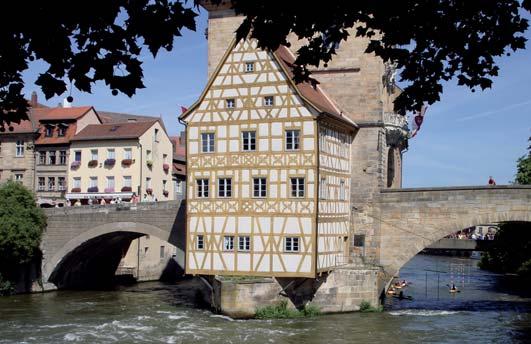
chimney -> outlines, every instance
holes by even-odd
[[[31,98],[30,105],[32,107],[37,107],[38,101],[38,97],[36,92],[34,90],[31,94]]]
[[[186,133],[185,131],[181,131],[179,140],[179,144],[182,146],[186,145]]]

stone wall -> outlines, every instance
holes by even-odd
[[[308,304],[315,305],[324,313],[348,312],[359,310],[359,306],[362,301],[367,301],[376,306],[379,300],[378,287],[380,269],[374,268],[342,267],[328,274],[324,274],[316,279],[265,278],[256,280],[245,281],[216,279],[213,284],[215,298],[213,304],[220,312],[234,318],[246,318],[253,317],[258,308],[277,304],[283,300],[287,301],[290,308],[301,308]]]

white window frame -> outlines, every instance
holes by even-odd
[[[204,250],[205,248],[205,246],[204,235],[200,234],[196,236],[196,250]]]
[[[150,177],[146,177],[146,189],[147,189],[151,188],[152,180],[152,178]]]
[[[91,176],[89,180],[89,188],[98,187],[98,177],[96,176]]]
[[[81,188],[81,177],[74,177],[73,180],[73,188]]]
[[[38,191],[44,191],[46,187],[46,178],[44,177],[38,177],[38,185],[37,187]]]
[[[17,182],[22,183],[23,181],[24,176],[23,173],[17,173],[13,174],[15,175],[15,182]]]
[[[59,152],[59,165],[66,165],[67,161],[67,152],[66,150],[62,150],[60,151]],[[64,162],[63,160],[64,157]]]
[[[183,192],[183,181],[181,180],[175,180],[175,189],[176,193],[182,194]]]
[[[238,251],[241,251],[246,252],[250,251],[250,236],[239,236],[238,239]]]
[[[228,109],[232,109],[236,108],[236,100],[233,98],[229,98],[225,100],[225,107]]]
[[[113,176],[107,176],[106,179],[106,188],[110,188],[114,189],[115,187],[115,177]]]
[[[211,153],[215,152],[215,133],[211,132],[204,132],[206,133],[201,133],[201,152],[204,153]]]
[[[223,198],[228,198],[232,197],[232,178],[218,178],[218,197]]]
[[[304,198],[305,196],[305,178],[303,177],[290,177],[290,194],[292,198]]]
[[[245,151],[256,151],[256,131],[242,131],[242,150]]]
[[[267,178],[265,177],[254,177],[253,180],[253,188],[252,193],[254,198],[266,198],[267,196]]]
[[[296,129],[288,129],[290,130],[286,130],[285,137],[286,137],[285,148],[288,151],[296,151],[300,149],[300,130]]]
[[[300,252],[300,237],[285,237],[284,240],[284,252],[293,253]]]
[[[326,177],[322,177],[320,178],[319,189],[319,198],[323,200],[326,200],[328,197],[327,181]]]
[[[123,187],[132,187],[132,176],[123,176]]]
[[[246,62],[245,63],[245,71],[246,73],[250,73],[255,71],[255,63],[253,62],[248,61]]]
[[[107,159],[116,159],[115,149],[107,149]]]
[[[264,103],[263,103],[265,107],[273,107],[275,103],[275,99],[274,96],[265,96],[264,99]]]
[[[48,164],[51,165],[56,165],[57,163],[57,156],[56,151],[50,150],[52,151],[48,151]],[[52,161],[53,158],[53,163]]]
[[[64,177],[58,177],[57,180],[57,187],[58,191],[65,191],[67,186],[66,183],[66,178]],[[61,182],[62,180],[62,184],[61,186]]]
[[[226,251],[234,251],[234,236],[230,235],[231,236],[224,236],[223,239],[223,250]]]
[[[75,151],[74,152],[74,161],[81,161],[82,157],[82,152],[81,150],[77,150]],[[79,153],[79,160],[77,160],[77,153]]]
[[[47,156],[46,151],[42,151],[40,152],[39,153],[39,165],[46,165],[47,163]]]
[[[346,192],[345,187],[346,189],[346,183],[344,179],[342,179],[340,180],[339,195],[339,199],[343,201],[346,200]]]
[[[205,178],[200,178],[202,179],[196,179],[196,190],[197,188],[196,197],[199,198],[208,198],[209,196],[209,179]]]
[[[25,142],[22,140],[17,140],[16,143],[16,152],[15,156],[18,157],[24,157],[25,145],[24,147]]]
[[[132,148],[124,148],[123,156],[124,158],[122,159],[132,159]]]
[[[97,162],[98,158],[98,149],[91,149],[91,160],[96,160]]]
[[[47,191],[55,191],[56,189],[56,178],[54,177],[48,177],[47,182],[48,180],[47,187]]]

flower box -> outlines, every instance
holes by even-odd
[[[96,167],[98,165],[98,161],[96,160],[90,160],[88,163],[88,167]]]
[[[81,188],[72,188],[71,191],[73,193],[77,193],[81,192]]]
[[[152,168],[153,164],[153,161],[151,160],[147,160],[146,163],[149,168]]]
[[[71,164],[71,169],[76,169],[80,167],[81,163],[80,161],[73,161]]]
[[[107,159],[104,161],[104,165],[107,166],[114,166],[116,162],[116,160],[114,159]]]
[[[169,192],[168,190],[164,190],[163,193],[163,194],[166,198],[167,196],[168,198]]]
[[[98,192],[98,188],[97,186],[95,187],[89,187],[87,190],[87,192],[91,193]]]
[[[112,193],[114,192],[114,188],[108,187],[110,188],[105,188],[104,191],[106,193]]]
[[[124,166],[128,166],[132,165],[133,161],[132,159],[123,159],[121,162],[122,165]]]
[[[125,186],[121,188],[121,192],[130,192],[132,191],[132,187],[128,186]]]
[[[151,195],[153,193],[153,189],[151,188],[147,188],[146,191],[146,193]]]
[[[167,173],[169,171],[170,165],[166,163],[164,163],[163,166],[163,170]]]

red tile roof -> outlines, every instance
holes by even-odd
[[[68,144],[74,136],[77,128],[77,123],[71,121],[67,123],[54,123],[54,132],[52,137],[46,137],[45,134],[47,126],[41,124],[39,130],[39,137],[36,139],[35,144],[40,145],[64,144]],[[64,136],[58,136],[58,126],[61,124],[68,127],[67,128]]]
[[[177,163],[173,163],[172,173],[175,174],[179,175],[186,176],[186,166],[185,164]]]
[[[181,143],[181,137],[179,136],[170,136],[170,141],[172,142],[173,148],[173,158],[176,159],[185,161],[186,153],[186,147],[184,143]]]
[[[107,111],[97,111],[103,123],[117,123],[130,122],[151,121],[159,118],[158,117],[141,115],[136,115],[124,113],[111,112]]]
[[[57,120],[78,119],[82,117],[94,107],[91,106],[83,106],[79,107],[75,107],[65,108],[61,107],[47,108],[32,108],[30,112],[34,115],[35,119],[40,121],[45,120]]]
[[[71,139],[73,141],[100,140],[129,139],[134,139],[138,138],[143,134],[157,122],[160,120],[156,119],[156,120],[137,122],[114,123],[104,124],[95,124],[87,126]]]
[[[3,132],[0,128],[0,134],[1,135],[17,134],[28,133],[33,133],[37,131],[37,126],[29,119],[27,120],[21,120],[20,123],[11,122],[9,125],[3,125],[5,126],[0,125],[0,127],[4,129]]]

